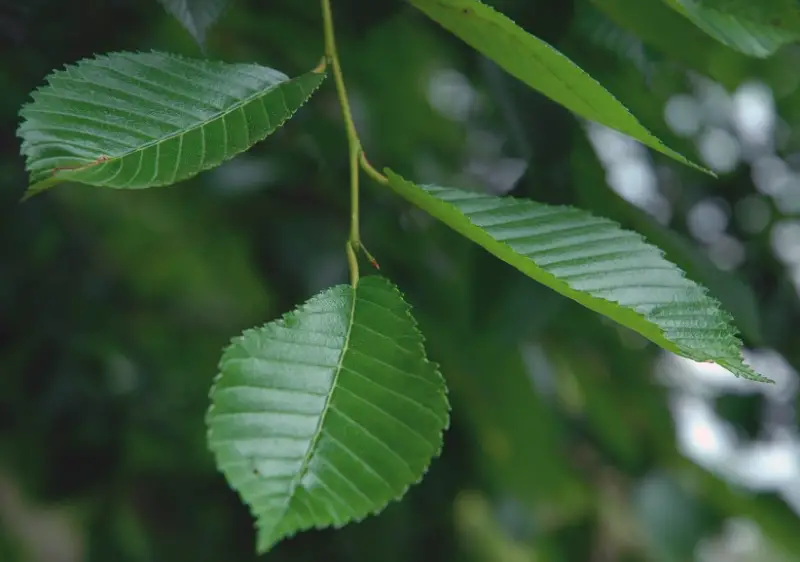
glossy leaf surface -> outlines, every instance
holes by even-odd
[[[24,120],[18,131],[30,176],[30,195],[62,181],[73,181],[92,185],[131,189],[168,185],[187,179],[248,149],[281,126],[309,98],[325,77],[318,69],[292,79],[275,70],[252,64],[228,64],[188,59],[171,54],[152,53],[115,53],[81,61],[49,76],[48,84],[32,93],[33,101],[22,108],[20,113]]]
[[[246,332],[226,349],[220,363],[220,374],[211,392],[212,405],[207,416],[209,445],[232,487],[237,490],[258,521],[258,550],[264,552],[282,538],[312,527],[341,526],[380,510],[421,478],[432,458],[439,452],[449,412],[443,380],[436,366],[426,360],[421,337],[407,305],[395,287],[382,277],[363,277],[355,289],[345,284],[326,290],[280,320]]]
[[[701,286],[686,278],[681,270],[664,259],[661,251],[645,242],[640,235],[620,228],[616,223],[573,208],[546,205],[510,197],[497,197],[432,185],[418,186],[386,169],[390,186],[403,197],[533,279],[641,334],[663,348],[698,361],[713,361],[741,377],[756,380],[766,380],[743,362],[740,343],[730,322],[730,318]]]

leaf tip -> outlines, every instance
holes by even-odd
[[[22,197],[20,198],[19,203],[20,204],[24,203],[31,198],[36,195],[40,191],[32,191],[29,187],[29,189],[25,191]]]
[[[55,177],[51,177],[30,185],[21,198],[19,203],[22,203],[61,182],[59,178]]]

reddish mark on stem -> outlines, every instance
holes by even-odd
[[[358,247],[364,252],[365,256],[370,263],[376,270],[380,270],[380,266],[377,261],[373,256],[366,248],[363,244],[359,242]]]
[[[76,171],[86,169],[100,164],[109,160],[110,159],[107,155],[102,155],[95,160],[84,165],[76,166],[71,166],[57,167],[53,168],[52,173],[54,175],[60,171]]]

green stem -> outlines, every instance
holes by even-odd
[[[359,156],[361,168],[371,177],[377,182],[381,184],[388,184],[388,179],[371,165],[363,151],[362,150]]]
[[[330,62],[345,125],[348,143],[350,176],[351,212],[350,234],[347,244],[347,252],[350,271],[351,283],[355,288],[359,279],[359,271],[357,257],[357,250],[361,247],[359,224],[359,157],[361,153],[361,145],[351,112],[336,46],[333,21],[330,0],[321,0],[324,29],[325,52]]]

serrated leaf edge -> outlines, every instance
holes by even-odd
[[[93,162],[72,170],[60,170],[56,168],[51,171],[52,176],[29,186],[22,199],[23,201],[55,185],[70,180],[70,176],[96,166],[109,164],[155,145],[188,133],[206,125],[210,122],[221,118],[260,97],[268,95],[271,91],[310,73],[323,75],[323,79],[312,89],[308,93],[302,103],[277,124],[272,132],[281,127],[299,111],[320,87],[327,75],[325,65],[320,64],[306,73],[291,77],[279,71],[286,79],[264,90],[260,90],[237,102],[227,109],[200,123],[158,139],[152,140],[122,154],[111,157],[101,155]],[[148,52],[140,51],[122,51],[92,55],[72,64],[65,64],[62,69],[53,70],[45,77],[46,83],[36,88],[31,94],[52,87],[49,80],[53,76],[77,67],[81,62],[90,60],[107,59],[112,55],[121,54],[138,55],[150,53],[169,57],[190,63],[214,63],[222,65],[235,64],[186,57],[173,53],[152,50]],[[197,173],[178,182],[189,179],[221,164],[208,164],[200,168]],[[23,105],[18,112],[18,116],[25,120],[24,111],[35,103],[35,100],[30,100]],[[271,134],[269,131],[251,144],[248,150]],[[156,182],[149,187],[161,187],[175,184]],[[222,162],[228,161],[237,156],[240,152],[226,157]],[[23,121],[16,130],[16,134],[19,139]],[[25,169],[30,172],[27,154],[26,156]]]
[[[326,525],[317,525],[304,529],[298,529],[283,536],[280,540],[289,539],[307,530],[340,529],[349,524],[361,522],[369,517],[378,515],[392,503],[400,500],[405,496],[409,489],[422,481],[433,463],[441,455],[444,443],[443,438],[440,446],[431,457],[430,461],[417,479],[407,484],[398,495],[390,499],[383,505],[361,516],[355,517],[348,521],[340,524]],[[405,312],[415,333],[419,336],[419,350],[424,362],[430,365],[438,376],[442,379],[442,393],[447,409],[446,422],[440,434],[442,438],[450,426],[450,416],[451,406],[448,399],[449,391],[439,367],[438,363],[429,360],[424,346],[425,338],[411,312],[411,307],[404,295],[393,283],[389,282],[391,289],[402,301],[406,306]],[[278,541],[265,550],[259,551],[259,555],[269,551]],[[331,399],[327,399],[325,409],[326,410]],[[288,313],[282,317],[281,322],[287,315],[293,313]],[[354,289],[351,285],[351,290],[357,290],[357,284]],[[344,355],[340,359],[340,366]],[[355,297],[352,302],[355,303]],[[314,441],[316,442],[318,435]]]
[[[398,495],[388,500],[382,505],[363,515],[355,517],[343,523],[329,525],[319,524],[287,533],[266,547],[257,549],[258,554],[263,554],[269,551],[280,541],[291,538],[302,532],[309,530],[338,529],[352,523],[358,523],[371,516],[379,514],[392,503],[401,500],[410,488],[421,482],[435,459],[439,458],[443,449],[443,435],[449,429],[451,405],[448,398],[449,390],[437,362],[429,360],[424,346],[425,338],[411,312],[411,307],[404,295],[395,284],[387,280],[387,284],[405,305],[405,312],[412,328],[419,337],[418,349],[424,362],[432,367],[441,380],[441,389],[446,408],[446,420],[441,432],[442,439],[438,449],[432,455],[430,461],[417,479],[407,484]],[[354,318],[357,286],[341,285],[331,287],[315,295],[290,311],[283,313],[280,318],[267,322],[259,327],[246,329],[240,335],[233,337],[225,348],[218,364],[218,371],[212,382],[208,395],[211,404],[206,412],[207,436],[207,443],[211,442],[212,432],[210,418],[214,405],[212,400],[217,384],[223,376],[222,369],[227,351],[234,345],[245,339],[248,334],[256,334],[267,325],[273,323],[286,327],[286,319],[308,309],[312,303],[321,298],[327,292],[339,287],[347,286],[352,295],[351,318]],[[345,345],[338,362],[336,377],[332,384],[333,389],[348,345],[353,322],[350,322]],[[333,394],[332,390],[326,401],[318,428],[322,425]],[[304,459],[301,471],[304,475],[313,452]],[[313,450],[321,434],[319,431],[313,439],[308,451]],[[226,478],[229,487],[250,507],[239,491],[232,487]],[[258,534],[258,515],[251,512],[255,520],[254,527]],[[211,450],[212,456],[216,459],[215,453]]]
[[[627,130],[629,126],[624,129],[605,124],[591,117],[576,112],[557,100],[545,96],[575,114],[618,131],[639,143],[655,150],[687,166],[716,178],[717,173],[696,163],[667,145],[643,124],[639,120],[626,105],[621,102],[617,97],[590,74],[559,50],[548,43],[530,33],[512,19],[502,12],[480,0],[475,0],[476,4],[499,19],[504,19],[508,22],[544,45],[570,66],[574,67],[586,78],[606,92],[632,120],[641,130],[638,134],[644,134],[650,142],[644,142]],[[575,92],[574,87],[558,77],[558,74],[550,70],[551,74],[568,90]],[[427,15],[422,6],[426,0],[411,0],[412,4],[418,9]],[[451,10],[456,10],[455,7],[439,0],[427,0]],[[539,57],[535,57],[540,65],[550,69],[550,65]],[[534,88],[524,80],[509,73],[529,87],[541,92],[538,88]],[[591,107],[591,103],[586,101],[581,95],[575,95],[586,105]],[[443,28],[449,30],[442,24],[432,18],[429,18]],[[472,11],[471,8],[462,8],[462,12]],[[518,44],[519,39],[511,37]],[[503,67],[498,61],[498,66]],[[477,48],[473,47],[477,51],[481,52]]]
[[[409,183],[418,188],[422,194],[447,207],[468,222],[471,227],[478,231],[492,244],[499,245],[507,252],[531,262],[539,270],[541,275],[554,280],[554,284],[566,286],[570,291],[584,296],[611,304],[637,316],[657,329],[664,343],[653,342],[662,348],[697,362],[696,358],[689,357],[689,353],[673,342],[666,338],[662,327],[637,310],[614,301],[573,288],[570,284],[541,267],[528,257],[518,253],[506,242],[495,239],[481,227],[473,222],[471,218],[452,203],[438,198],[427,191],[424,186],[405,179],[388,168],[384,168],[384,173],[389,179],[393,176],[403,182]],[[732,372],[735,376],[760,382],[774,383],[774,381],[758,373],[745,362],[742,352],[742,342],[732,316],[722,307],[718,300],[708,294],[708,289],[688,278],[683,270],[667,260],[664,251],[648,242],[640,233],[623,228],[616,221],[603,217],[597,217],[588,211],[567,205],[560,205],[560,207],[575,210],[612,224],[636,236],[642,244],[658,254],[665,262],[672,264],[682,277],[694,285],[694,289],[698,291],[718,313],[721,320],[726,323],[732,343],[736,343],[739,351],[740,366],[725,360],[712,360],[717,364]],[[473,241],[499,259],[507,263],[536,282],[541,282],[477,241]],[[414,201],[398,190],[389,182],[389,186],[397,193],[416,205]],[[504,199],[510,199],[522,203],[528,200],[505,195]],[[445,221],[436,217],[449,227],[461,233]],[[652,314],[657,313],[661,307],[653,309]],[[476,195],[488,195],[477,192]]]

